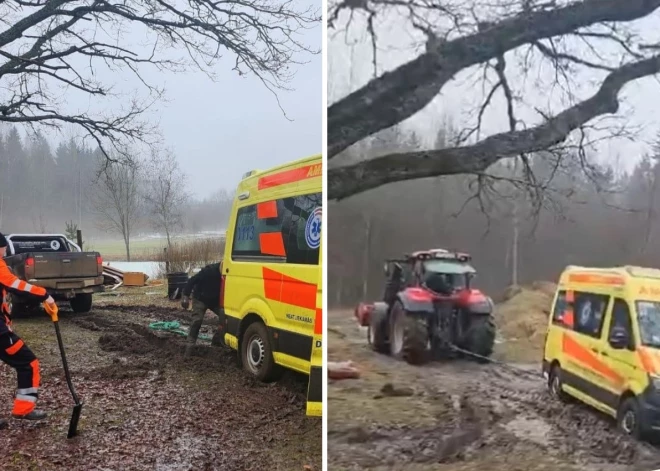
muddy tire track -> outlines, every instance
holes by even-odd
[[[463,359],[414,367],[369,350],[364,335],[346,315],[330,313],[329,322],[338,333],[331,332],[328,342],[330,350],[336,341],[344,359],[350,359],[379,374],[366,374],[364,379],[331,381],[329,387],[329,425],[328,448],[331,462],[346,469],[363,469],[387,467],[404,470],[411,465],[460,463],[468,469],[470,463],[482,466],[490,464],[492,470],[509,469],[506,465],[497,468],[498,459],[505,463],[512,456],[520,457],[521,462],[539,463],[539,469],[547,463],[570,466],[562,469],[652,470],[660,467],[660,449],[645,443],[638,443],[619,434],[613,422],[603,415],[579,404],[566,405],[553,401],[546,392],[543,377],[519,373],[493,365],[480,365]],[[415,390],[413,397],[402,398],[395,403],[397,408],[430,408],[436,411],[433,424],[415,422],[415,417],[384,425],[382,418],[389,413],[396,416],[401,410],[382,410],[382,416],[372,414],[351,420],[346,416],[352,401],[367,405],[379,396],[372,393],[374,385],[388,380]]]

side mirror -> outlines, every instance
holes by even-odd
[[[389,263],[385,262],[383,266],[384,273],[387,278],[390,274],[390,267]]]
[[[624,328],[619,327],[615,327],[611,333],[609,339],[609,343],[613,349],[624,349],[628,347],[630,343],[630,338],[627,332]]]

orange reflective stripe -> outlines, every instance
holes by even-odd
[[[38,359],[34,359],[30,364],[30,365],[32,369],[32,387],[37,388],[40,386],[40,365]]]
[[[605,364],[595,355],[588,349],[575,340],[568,334],[563,334],[562,347],[565,354],[584,364],[590,368],[611,380],[618,386],[620,386],[625,382],[624,378]]]
[[[581,274],[573,274],[569,275],[569,282],[580,283],[598,284],[613,285],[621,285],[625,283],[623,277],[615,275],[611,275],[591,274],[583,273]]]
[[[318,335],[322,335],[322,330],[323,332],[322,325],[323,320],[322,315],[322,309],[317,307],[316,312],[314,327],[314,334]]]
[[[271,233],[262,233],[259,235],[260,249],[261,253],[264,254],[277,256],[281,256],[285,257],[286,253],[282,236],[281,232],[275,232]]]
[[[295,169],[283,171],[272,175],[269,175],[259,178],[258,183],[258,189],[260,190],[286,184],[291,183],[310,178],[318,177],[322,177],[322,164],[319,163]]]
[[[23,347],[24,343],[23,341],[19,339],[15,344],[6,349],[6,353],[10,355],[14,355],[15,354]]]
[[[262,271],[264,283],[264,294],[267,299],[276,301],[312,310],[316,310],[316,305],[317,285],[293,278],[263,266]]]
[[[654,374],[658,373],[658,369],[656,368],[656,364],[653,360],[651,354],[643,349],[641,346],[638,350],[638,355],[643,367],[647,373]]]
[[[574,291],[572,290],[568,290],[566,293],[566,302],[569,303],[574,303],[575,300],[574,295]]]
[[[19,415],[26,415],[32,412],[35,408],[36,403],[31,401],[15,398],[14,403],[12,414]]]
[[[22,291],[26,291],[27,282],[26,284],[26,282],[22,280],[18,280],[17,290],[18,289]]]
[[[273,218],[277,217],[277,205],[275,200],[264,202],[257,204],[257,215],[258,219],[264,219]]]

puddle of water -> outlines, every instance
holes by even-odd
[[[531,441],[541,445],[546,445],[549,439],[551,430],[551,426],[542,419],[523,417],[517,417],[502,426],[520,440]]]

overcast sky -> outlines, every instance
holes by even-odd
[[[165,88],[165,100],[157,103],[151,111],[143,116],[152,124],[159,124],[166,146],[173,149],[191,182],[190,191],[198,197],[205,197],[223,188],[233,192],[242,174],[250,170],[263,169],[322,152],[322,55],[303,54],[294,58],[306,64],[290,66],[297,71],[294,79],[285,85],[293,91],[278,91],[279,100],[291,122],[285,118],[274,95],[253,75],[240,76],[234,71],[235,55],[222,51],[223,56],[214,69],[217,81],[213,81],[203,72],[191,68],[186,72],[162,72],[147,64],[140,65],[140,74],[149,84]],[[113,84],[113,91],[121,94],[117,99],[103,100],[69,88],[59,94],[63,102],[60,106],[67,111],[120,114],[132,97],[143,98],[148,97],[148,89],[128,70],[107,70],[97,60],[94,73],[104,85]],[[154,35],[134,28],[130,34],[123,32],[121,39],[122,47],[149,55],[153,46]],[[322,43],[322,29],[319,23],[314,29],[301,30],[296,39],[313,50],[320,50]],[[166,50],[159,58],[174,59],[186,56],[185,50]],[[321,0],[299,0],[298,4],[303,11],[309,5],[321,9]],[[89,73],[87,61],[78,57],[72,61],[79,70]],[[52,135],[53,144],[75,131],[69,128],[61,135]]]
[[[300,67],[296,76],[290,85],[295,90],[291,92],[279,92],[279,99],[291,122],[284,117],[274,97],[256,78],[239,76],[231,70],[232,62],[227,58],[217,67],[219,81],[215,83],[202,73],[168,74],[163,77],[168,101],[159,107],[161,128],[167,145],[172,146],[193,183],[190,189],[200,196],[206,196],[221,188],[233,190],[244,172],[254,169],[263,169],[321,152],[322,146],[322,55],[307,57],[309,63]],[[321,26],[304,33],[310,46],[321,47]]]
[[[640,155],[647,151],[651,142],[660,131],[660,116],[657,105],[660,101],[660,84],[657,78],[646,78],[626,85],[622,94],[623,102],[616,119],[626,119],[631,126],[638,128],[637,138],[633,140],[621,139],[610,141],[600,146],[597,158],[613,162],[615,158],[620,164],[620,169],[629,170]],[[348,35],[343,30],[348,14],[344,11],[340,31],[329,30],[328,99],[331,103],[366,84],[373,76],[373,70],[370,37],[367,33],[363,15],[355,14]],[[457,75],[426,108],[402,123],[406,128],[416,130],[425,140],[425,144],[430,148],[439,126],[446,115],[456,123],[464,125],[480,104],[484,96],[481,86],[474,86],[476,67]],[[391,12],[377,23],[378,47],[378,75],[417,57],[424,48],[425,38],[412,28],[407,20]],[[533,106],[558,111],[564,109],[559,92],[550,89],[547,85],[555,72],[548,67],[534,71],[523,81],[521,72],[514,70],[512,55],[508,54],[509,78],[513,87],[520,91],[527,104],[517,109],[518,118],[523,118],[528,126],[541,121],[539,115],[533,110]],[[504,99],[500,89],[491,107],[484,117],[484,137],[490,134],[507,130],[508,124]],[[660,14],[657,13],[635,23],[635,29],[643,34],[646,43],[659,42]],[[579,86],[574,90],[578,97],[585,98],[594,93],[603,75],[589,71],[581,74],[573,82]],[[608,55],[604,47],[599,45],[599,53]],[[588,52],[582,47],[579,52],[588,58]]]

